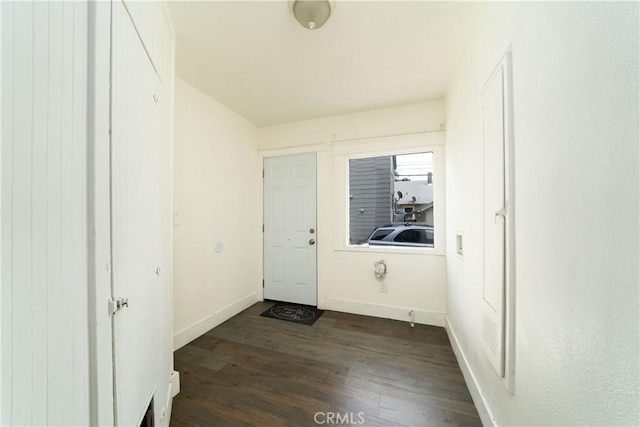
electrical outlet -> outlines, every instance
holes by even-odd
[[[383,293],[387,293],[388,290],[386,282],[382,281],[380,281],[379,288],[379,292]]]

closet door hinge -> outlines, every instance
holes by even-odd
[[[109,315],[113,315],[120,310],[125,307],[128,307],[128,298],[122,298],[118,297],[120,298],[111,298],[108,303],[109,311]]]

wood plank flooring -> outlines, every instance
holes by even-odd
[[[444,329],[416,324],[414,329],[404,322],[326,311],[312,327],[258,316],[273,303],[256,304],[175,352],[175,369],[180,372],[181,391],[173,402],[171,426],[228,426],[249,425],[274,426],[355,425],[378,426],[446,426],[451,425],[480,426],[481,422],[462,376]]]

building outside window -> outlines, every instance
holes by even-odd
[[[433,152],[414,153],[351,159],[349,161],[349,244],[354,245],[387,243],[392,246],[409,246],[414,242],[418,246],[433,246],[434,209],[433,186]],[[394,227],[406,226],[410,224],[415,225],[413,229],[391,235]]]

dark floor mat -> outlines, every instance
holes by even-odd
[[[260,316],[278,319],[308,325],[313,325],[316,320],[325,312],[312,306],[303,305],[283,302],[279,302],[263,312]]]

